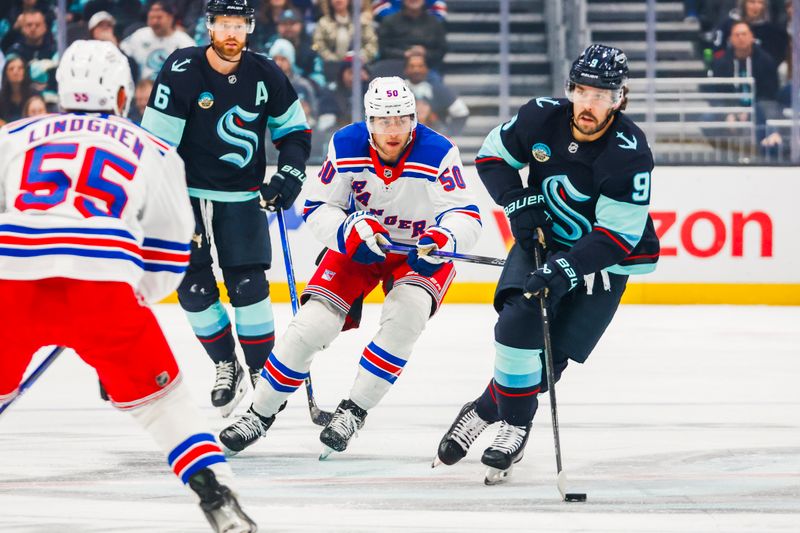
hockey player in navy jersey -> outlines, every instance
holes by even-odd
[[[476,159],[479,175],[494,201],[505,208],[515,240],[495,292],[494,305],[499,314],[495,330],[495,373],[481,397],[465,405],[440,443],[434,464],[453,464],[463,458],[481,431],[496,422],[501,422],[493,443],[484,451],[481,461],[488,466],[487,483],[501,480],[522,457],[537,407],[537,395],[547,389],[543,374],[543,337],[538,298],[546,297],[551,310],[551,329],[555,375],[557,380],[570,360],[583,364],[614,316],[630,275],[652,272],[659,255],[659,245],[648,211],[653,158],[644,133],[622,113],[626,100],[628,68],[625,54],[620,49],[591,44],[572,65],[566,90],[568,99],[535,98],[520,108],[518,114],[489,133]],[[546,264],[536,270],[533,252],[540,228],[545,236]],[[529,166],[527,185],[522,182],[519,170]]]
[[[302,296],[303,305],[271,353],[259,380],[250,410],[220,434],[223,444],[233,453],[241,451],[266,433],[285,400],[303,383],[315,353],[329,345],[342,330],[358,326],[363,299],[380,283],[386,296],[381,313],[380,328],[363,351],[356,378],[348,398],[342,400],[319,438],[325,446],[322,458],[332,451],[344,451],[353,435],[363,426],[368,412],[377,405],[398,378],[429,318],[437,311],[456,271],[452,263],[430,255],[431,250],[467,251],[475,244],[481,229],[480,214],[463,176],[459,151],[449,140],[417,122],[414,96],[402,78],[393,77],[373,79],[364,98],[366,122],[354,123],[336,132],[330,142],[327,157],[305,203],[303,216],[316,236],[327,248]],[[384,252],[380,245],[390,241],[417,246],[409,256]]]
[[[199,497],[200,505],[216,532],[256,532],[256,526],[242,511],[232,490],[233,474],[203,416],[192,401],[174,357],[148,303],[156,303],[176,289],[188,265],[193,219],[186,191],[184,165],[176,151],[124,118],[134,90],[127,58],[110,42],[77,40],[65,51],[56,73],[60,102],[66,113],[39,116],[9,124],[0,131],[0,307],[4,310],[0,328],[0,404],[17,395],[20,381],[35,352],[44,344],[73,348],[84,361],[94,367],[114,406],[131,414],[166,455],[171,470]]]
[[[195,334],[216,366],[216,380],[211,392],[211,403],[220,409],[222,416],[228,416],[240,400],[246,387],[245,373],[237,359],[230,319],[221,301],[212,267],[211,246],[215,246],[219,265],[235,315],[236,334],[254,383],[274,344],[274,321],[265,270],[271,266],[271,250],[266,216],[260,207],[289,209],[305,181],[305,166],[310,150],[310,132],[302,107],[290,82],[272,60],[245,49],[248,35],[254,30],[254,10],[243,0],[211,0],[206,9],[206,24],[211,40],[210,46],[179,49],[167,59],[155,82],[141,125],[171,143],[185,161],[188,187],[196,223],[188,272],[177,294]],[[266,155],[263,144],[267,130],[278,149],[277,173],[265,184]]]

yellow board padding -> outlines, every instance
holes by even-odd
[[[746,284],[724,283],[629,283],[622,300],[623,304],[718,304],[741,305],[800,305],[800,284]],[[450,288],[445,300],[449,303],[471,303],[490,304],[494,293],[495,283],[487,282],[455,282]],[[272,302],[280,303],[290,302],[288,284],[284,282],[270,282]],[[366,299],[366,303],[379,303],[383,301],[383,293],[379,289],[372,292]],[[228,303],[226,290],[221,282],[219,286],[223,302]],[[173,293],[163,303],[177,303],[177,296]],[[302,292],[305,284],[301,282],[298,286],[298,293]]]

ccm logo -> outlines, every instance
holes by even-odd
[[[750,213],[734,212],[724,218],[711,211],[697,211],[681,217],[675,212],[650,212],[657,235],[662,242],[661,257],[678,255],[678,246],[664,246],[663,242],[675,242],[676,236],[680,242],[683,250],[691,256],[703,258],[711,257],[720,253],[727,242],[731,242],[731,257],[740,257],[744,256],[745,230],[751,237],[747,243],[754,243],[754,236],[760,237],[760,257],[773,257],[773,225],[770,215],[761,211],[755,211]]]

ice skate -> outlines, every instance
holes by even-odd
[[[437,454],[432,463],[432,469],[441,464],[452,465],[464,458],[470,447],[478,437],[491,423],[480,418],[475,410],[476,400],[464,405],[453,423],[439,443]]]
[[[246,386],[244,382],[244,371],[236,359],[229,361],[223,361],[215,364],[216,372],[215,383],[211,392],[211,404],[219,409],[222,417],[228,417],[243,398]]]
[[[514,426],[503,421],[492,444],[484,451],[481,462],[488,467],[486,473],[484,481],[486,485],[492,485],[504,482],[511,473],[514,465],[522,459],[530,431],[531,425],[523,426]]]
[[[251,445],[266,434],[267,431],[273,423],[275,419],[275,415],[268,417],[264,417],[256,413],[251,407],[248,411],[241,416],[232,424],[221,431],[219,435],[219,439],[224,448],[225,455],[230,456],[235,455]]]
[[[252,533],[258,531],[255,523],[241,508],[233,492],[226,486],[219,483],[211,469],[205,468],[191,476],[188,483],[190,487],[200,498],[200,506],[213,529],[217,533]]]
[[[351,438],[363,427],[367,412],[348,399],[341,401],[327,426],[323,429],[320,435],[320,440],[325,446],[319,458],[320,460],[324,460],[334,451],[341,452],[345,450]]]
[[[250,380],[253,388],[254,391],[255,389],[257,384],[260,376],[261,369],[254,369],[250,368],[249,371]]]

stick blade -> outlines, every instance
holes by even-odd
[[[564,470],[562,470],[558,473],[557,484],[558,489],[563,501],[566,501],[566,494],[567,478]]]

